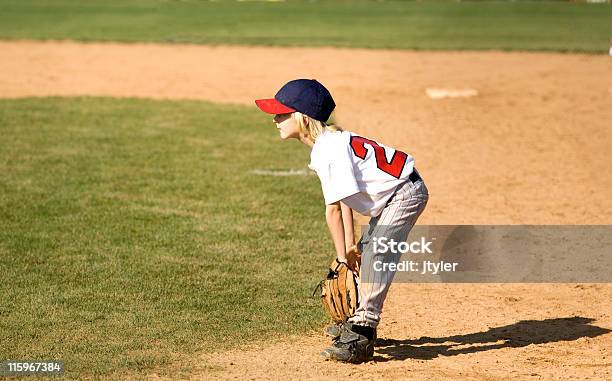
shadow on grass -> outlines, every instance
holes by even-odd
[[[396,360],[415,359],[430,360],[440,356],[451,356],[485,351],[497,349],[523,347],[532,344],[541,344],[562,341],[572,341],[584,337],[591,338],[609,333],[611,330],[589,324],[596,319],[581,317],[571,317],[540,320],[525,320],[509,325],[491,328],[488,331],[443,337],[423,337],[416,339],[397,340],[393,339],[377,339],[376,346],[376,354],[385,354],[389,357],[375,356],[374,360],[380,362]]]

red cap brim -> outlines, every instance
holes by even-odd
[[[270,114],[283,114],[295,112],[296,110],[291,108],[284,105],[275,99],[273,98],[271,99],[263,99],[255,100],[256,105],[263,111]]]

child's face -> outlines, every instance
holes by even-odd
[[[291,113],[286,114],[276,114],[273,119],[274,123],[275,123],[278,130],[279,130],[281,139],[285,140],[291,138],[299,138],[299,128],[296,122]]]

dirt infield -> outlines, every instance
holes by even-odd
[[[612,173],[609,168],[612,145],[612,95],[610,91],[612,60],[609,56],[489,52],[483,53],[380,51],[321,48],[277,48],[94,44],[62,42],[0,42],[0,97],[87,95],[205,100],[250,105],[256,97],[271,96],[285,81],[298,77],[317,78],[332,90],[337,104],[336,119],[342,126],[412,153],[432,195],[420,224],[612,224]],[[380,341],[375,361],[357,367],[320,361],[317,353],[328,343],[323,336],[296,337],[259,348],[242,348],[226,353],[202,354],[202,373],[193,378],[336,378],[344,376],[371,379],[590,379],[612,379],[612,285],[396,285],[392,287],[379,332]],[[426,88],[476,89],[476,97],[433,100],[426,95]]]

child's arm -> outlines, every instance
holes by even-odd
[[[347,253],[355,243],[354,233],[353,218],[352,208],[341,202],[342,220],[343,221],[344,233],[345,246]]]
[[[332,204],[326,205],[326,221],[335,247],[338,260],[342,262],[346,262],[345,232],[344,228],[342,212],[340,203],[339,201]]]

